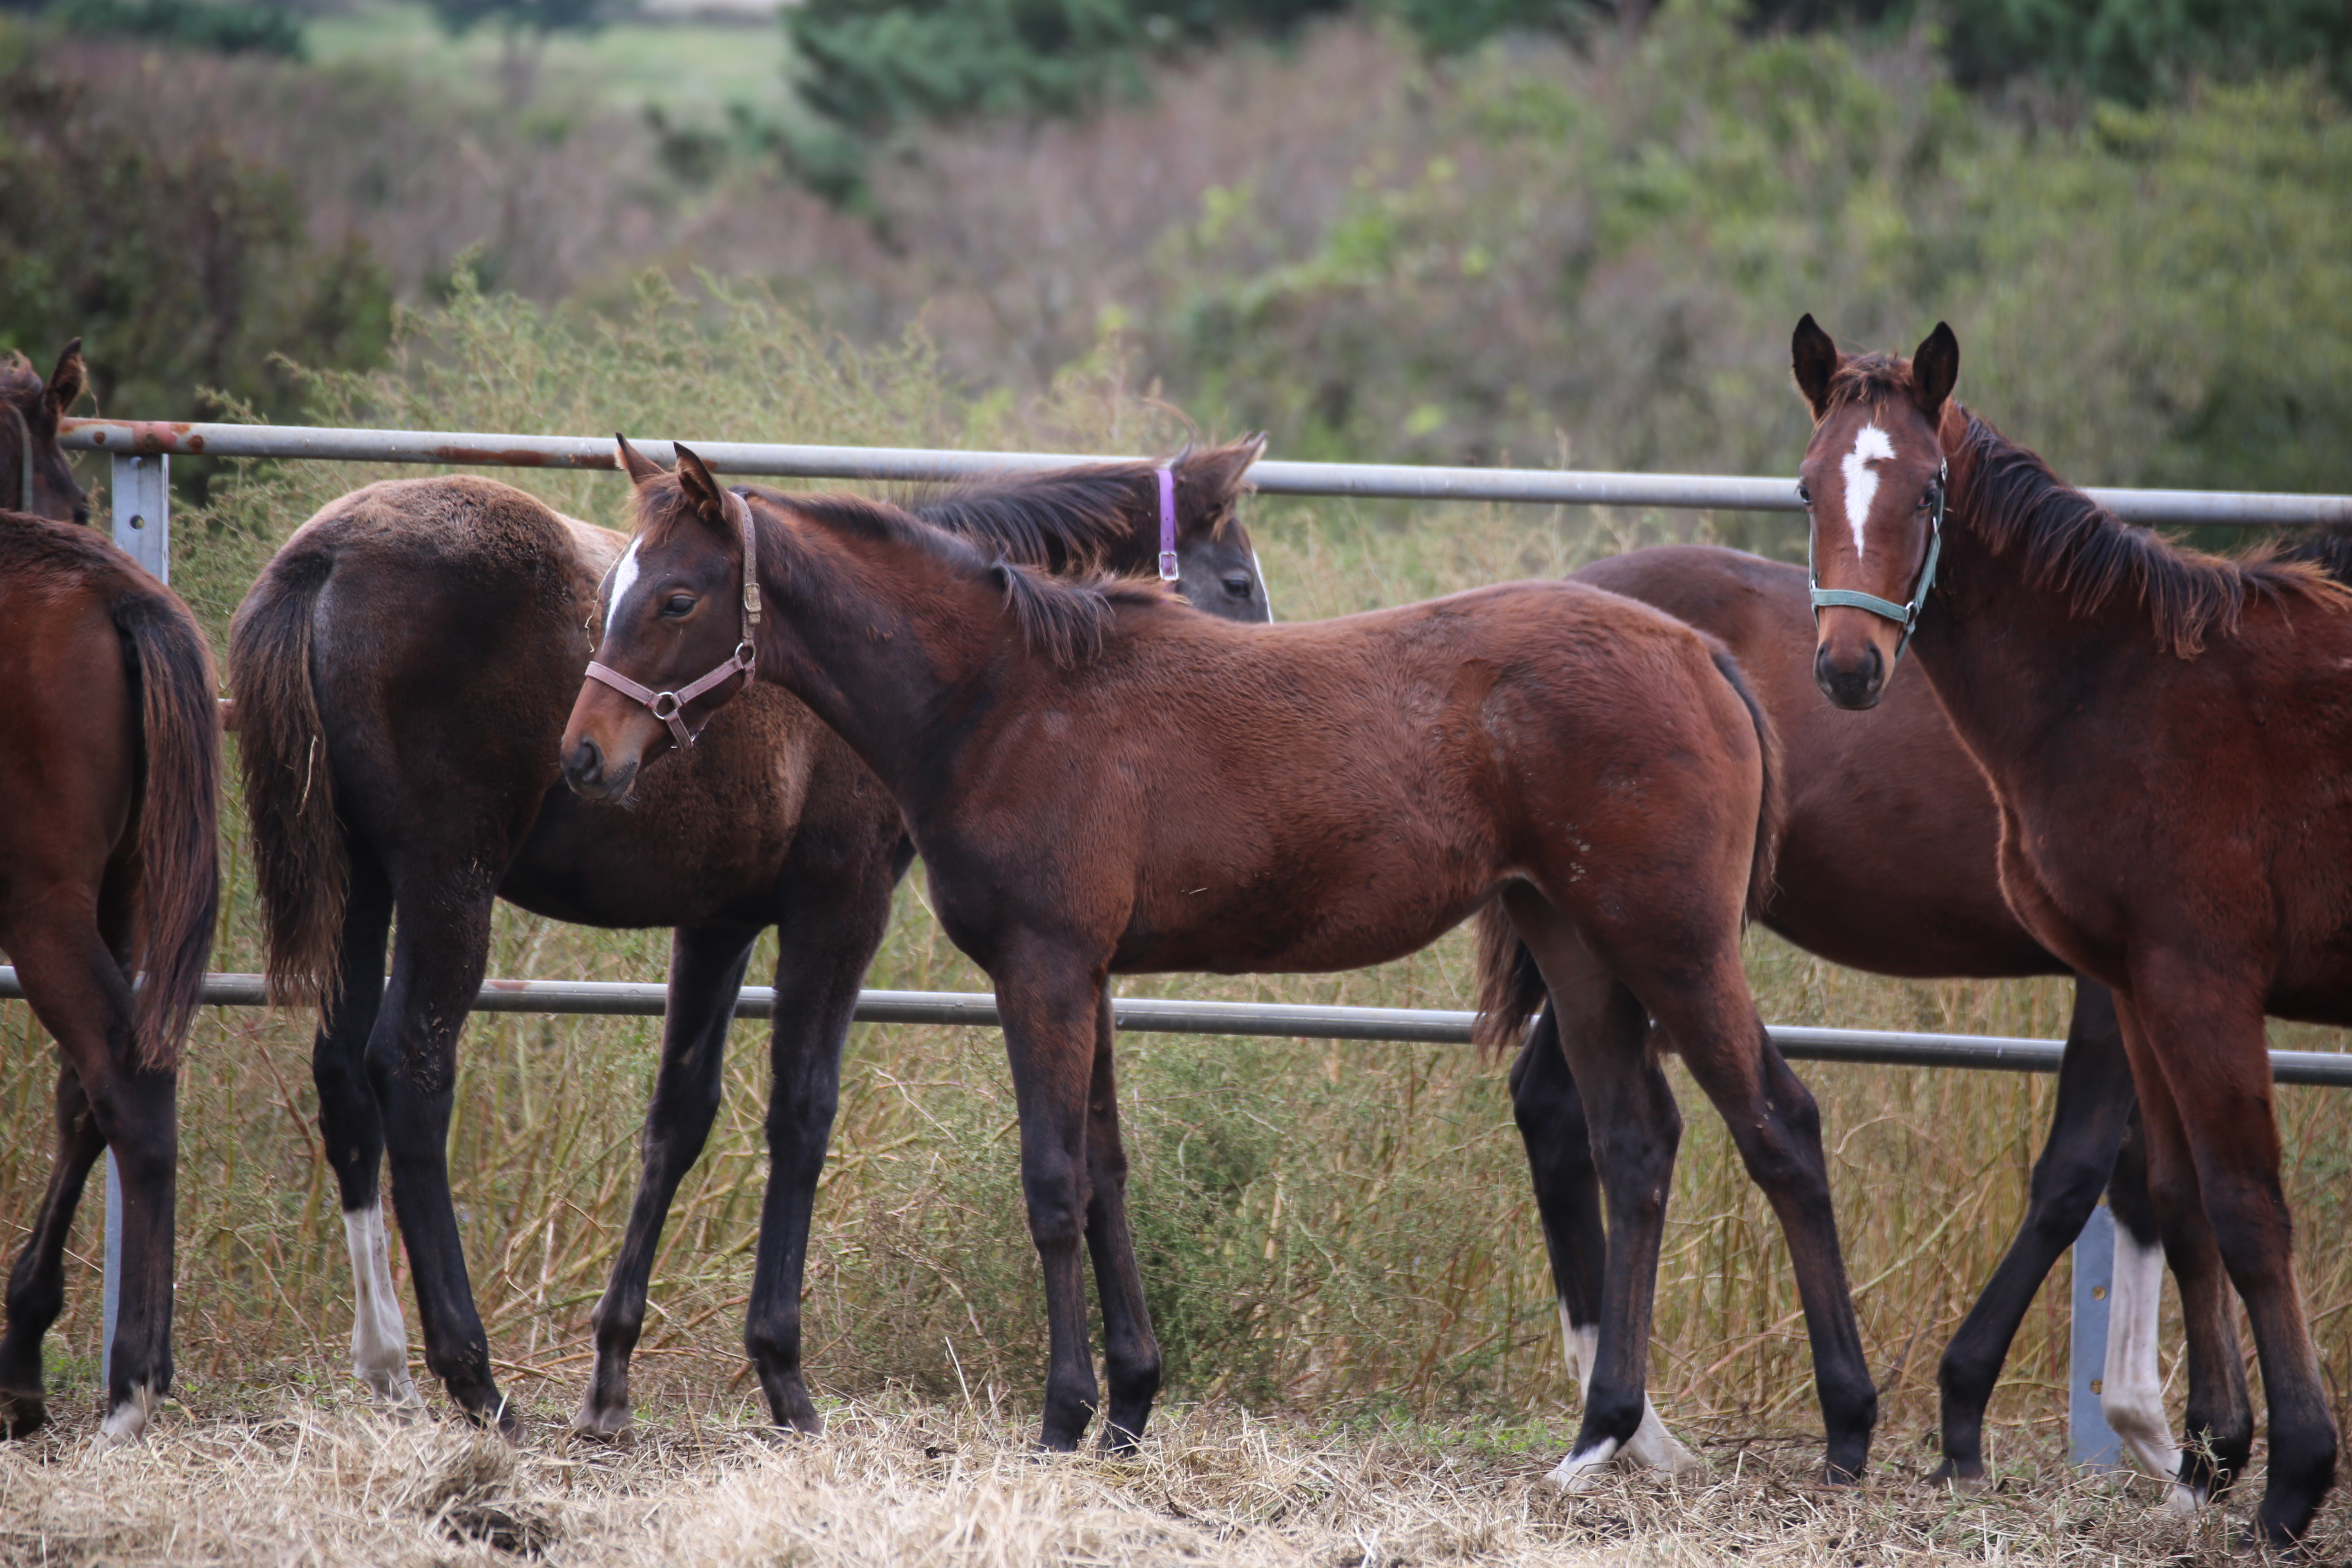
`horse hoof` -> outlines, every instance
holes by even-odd
[[[1603,1440],[1590,1449],[1565,1457],[1545,1479],[1562,1493],[1573,1495],[1589,1489],[1598,1482],[1601,1472],[1618,1453],[1620,1445],[1614,1438]]]
[[[2193,1515],[2204,1505],[2208,1495],[2201,1489],[2173,1481],[2166,1484],[2163,1506],[2168,1511],[2182,1515]]]
[[[0,1437],[19,1438],[29,1436],[47,1423],[45,1394],[38,1390],[0,1390]]]
[[[1931,1487],[1947,1487],[1956,1491],[1971,1493],[1981,1492],[1990,1489],[1990,1484],[1980,1462],[1972,1461],[1964,1465],[1958,1461],[1948,1458],[1927,1477],[1927,1484]]]
[[[590,1403],[584,1405],[572,1419],[569,1429],[573,1437],[623,1446],[635,1444],[634,1412],[626,1405],[601,1408]]]
[[[161,1396],[149,1384],[132,1384],[127,1397],[110,1411],[101,1425],[100,1437],[102,1444],[112,1447],[124,1446],[140,1440],[149,1424],[154,1410],[160,1405]]]

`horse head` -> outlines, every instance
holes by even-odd
[[[1814,416],[1815,428],[1801,468],[1800,495],[1807,509],[1817,635],[1815,679],[1822,692],[1839,708],[1874,707],[1932,589],[1948,478],[1939,425],[1958,374],[1958,348],[1950,328],[1940,322],[1907,362],[1879,354],[1843,355],[1809,313],[1797,326],[1792,345],[1794,376]]]
[[[62,521],[86,525],[89,517],[89,497],[77,482],[58,441],[61,418],[87,387],[87,372],[79,337],[68,345],[46,383],[25,356],[11,353],[0,364],[0,507]]]

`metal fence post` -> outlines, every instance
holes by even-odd
[[[110,493],[113,541],[159,581],[169,581],[169,457],[117,454],[113,459]],[[110,1387],[111,1351],[119,1319],[123,1200],[118,1161],[110,1147],[105,1164],[102,1268],[101,1394]]]
[[[2113,1214],[2103,1195],[2072,1249],[2073,1296],[2070,1348],[2069,1432],[2072,1464],[2110,1470],[2121,1465],[2120,1439],[2104,1416],[2102,1396],[2113,1286],[2116,1229]]]

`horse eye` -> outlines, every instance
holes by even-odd
[[[1797,497],[1801,504],[1810,507],[1812,501],[1812,498],[1808,485],[1801,480],[1797,487]]]
[[[1223,586],[1230,596],[1238,599],[1248,599],[1252,589],[1252,579],[1245,574],[1237,574],[1223,578]]]
[[[674,618],[681,617],[692,610],[697,602],[693,596],[682,594],[673,595],[664,603],[660,613],[666,617]]]

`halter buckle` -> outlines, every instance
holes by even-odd
[[[1173,583],[1179,581],[1178,553],[1171,550],[1161,552],[1159,556],[1159,575],[1163,582]]]
[[[676,691],[664,691],[655,695],[646,705],[653,717],[666,724],[676,719],[682,710],[683,703]]]

